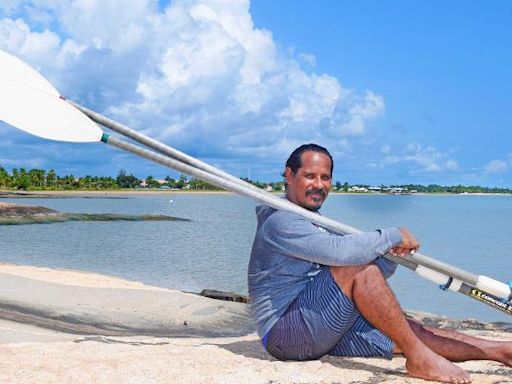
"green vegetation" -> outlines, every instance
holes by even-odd
[[[0,165],[0,188],[15,190],[100,190],[133,189],[151,188],[160,189],[175,189],[179,190],[183,189],[194,190],[220,190],[219,188],[200,180],[194,178],[190,179],[181,174],[177,180],[168,176],[162,180],[156,179],[152,176],[149,176],[144,179],[140,179],[131,174],[129,176],[125,170],[121,170],[115,179],[111,177],[97,177],[93,176],[77,177],[73,175],[60,176],[53,170],[46,171],[41,169],[32,169],[28,171],[23,168],[13,168],[10,173]]]
[[[350,190],[354,188],[367,189],[363,192],[403,193],[402,194],[418,193],[441,194],[467,194],[476,193],[499,194],[512,194],[512,189],[508,188],[473,186],[465,186],[461,185],[449,186],[443,186],[435,184],[424,185],[418,184],[390,185],[391,186],[382,185],[375,187],[367,185],[361,185],[361,184],[350,186],[346,183],[339,188],[338,187],[339,181],[335,185],[335,190],[342,192],[353,192]]]
[[[266,183],[252,180],[247,178],[240,178],[243,180],[262,189],[267,189],[273,191],[283,191],[284,189],[284,183],[283,181],[273,182]]]
[[[421,193],[452,193],[456,194],[467,193],[503,193],[508,194],[512,193],[512,189],[508,188],[489,187],[475,186],[465,186],[461,185],[451,186],[443,186],[432,184],[426,186],[414,184],[410,184],[406,185],[398,186],[410,190],[415,190]]]
[[[127,174],[126,170],[121,170],[116,178],[91,176],[77,177],[72,175],[60,176],[53,170],[32,169],[28,171],[23,168],[13,168],[10,173],[0,165],[0,188],[15,190],[104,190],[127,189],[149,189],[204,191],[218,191],[222,189],[195,178],[190,178],[182,174],[176,179],[168,176],[164,179],[157,179],[152,176],[140,179],[131,174]],[[350,185],[346,182],[342,183],[336,180],[333,184],[333,191],[340,192],[350,192],[369,193],[373,192],[390,193],[451,193],[455,194],[468,193],[491,193],[512,194],[512,189],[508,188],[473,186],[444,186],[432,184],[426,186],[417,184],[396,185],[372,187],[368,185]],[[266,183],[258,181],[242,178],[244,180],[260,188],[272,191],[284,191],[284,181]]]
[[[61,177],[56,174],[54,170],[47,171],[39,169],[32,169],[28,172],[23,168],[19,169],[15,168],[9,173],[0,165],[0,188],[19,190],[91,190],[114,189],[119,188],[115,180],[110,177],[100,177],[86,176],[81,178],[77,178],[71,175]]]

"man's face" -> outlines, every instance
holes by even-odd
[[[289,201],[310,210],[317,210],[321,207],[327,196],[331,187],[331,160],[326,154],[312,151],[307,151],[302,154],[301,161],[301,166],[295,175],[289,167],[286,168],[285,173],[286,180],[288,185],[286,194]]]

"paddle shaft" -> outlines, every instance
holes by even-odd
[[[63,108],[69,104],[61,103],[47,96],[59,97],[58,91],[30,67],[15,57],[0,51],[0,62],[4,76],[1,91],[3,109],[0,114],[2,119],[13,125],[34,135],[60,141],[90,142],[98,140],[103,133],[102,141],[177,170],[193,175],[220,187],[248,196],[275,208],[288,210],[296,213],[323,227],[345,234],[360,233],[356,229],[313,213],[275,196],[222,171],[148,137],[77,104],[69,101],[74,108]],[[479,276],[416,253],[406,258],[397,258],[397,262],[416,271],[420,275],[434,281],[443,281],[446,288],[453,290],[469,283],[484,291],[479,298],[489,299],[484,288],[492,288],[488,291],[499,297],[512,297],[511,289],[504,284],[483,276]],[[80,111],[93,120],[164,154],[169,158],[154,153],[114,138],[109,139],[99,128],[78,111]],[[55,116],[64,116],[58,125],[55,121],[46,121],[49,111],[53,111]],[[24,108],[27,103],[38,107],[32,112],[29,119]],[[489,298],[491,302],[499,303],[504,304],[498,299]],[[69,125],[73,125],[73,130],[69,130]],[[386,257],[393,259],[390,255]]]
[[[186,164],[228,180],[244,185],[249,188],[259,191],[264,194],[272,195],[271,194],[243,180],[202,161],[184,153],[176,149],[134,130],[107,117],[78,104],[72,100],[64,99],[70,104],[79,110],[95,122],[108,128],[124,136],[132,139],[169,157],[180,161]]]
[[[404,258],[397,257],[389,255],[386,257],[413,271],[422,277],[436,284],[439,284],[439,288],[443,290],[448,290],[460,293],[479,301],[493,308],[501,311],[509,315],[512,315],[512,302],[510,299],[504,300],[497,296],[471,285],[441,273],[416,264]]]
[[[94,121],[110,129],[149,147],[171,158],[179,161],[196,169],[201,170],[219,177],[236,185],[244,186],[243,190],[241,189],[234,189],[227,185],[220,188],[222,188],[246,195],[245,190],[250,189],[256,192],[255,194],[251,193],[250,197],[268,204],[272,199],[283,200],[223,171],[153,139],[130,128],[76,103],[70,100],[65,100],[69,103],[81,111]],[[478,276],[462,269],[419,253],[410,256],[414,263],[424,266],[439,272],[444,273],[473,285],[478,285]],[[334,231],[347,234],[361,232],[356,229],[341,223],[316,215],[324,220],[330,220],[326,223],[320,223],[311,219],[311,212],[301,208],[298,211],[295,204],[289,203],[287,207],[293,207],[293,211],[302,216],[306,217],[316,223]],[[181,171],[205,180],[202,176],[198,176],[191,173],[192,168],[187,171]],[[207,181],[219,186],[216,178],[215,181]],[[173,165],[171,168],[177,169]],[[291,209],[285,208],[278,208],[281,209]],[[259,198],[261,196],[263,200]]]
[[[310,211],[296,205],[284,199],[281,199],[271,194],[265,193],[259,189],[253,188],[249,188],[242,183],[224,179],[219,176],[172,158],[155,153],[118,139],[114,137],[109,136],[106,141],[109,144],[187,174],[197,177],[221,188],[235,192],[252,198],[277,209],[284,209],[298,214],[306,218],[314,223],[338,233],[349,234],[354,234],[362,232],[361,231]],[[423,255],[415,254],[410,255],[405,258],[394,258],[387,254],[386,257],[391,258],[400,264],[405,264],[420,265],[453,278],[467,283],[472,286],[479,286],[479,281],[482,277],[478,276]],[[508,297],[510,294],[510,289],[500,282],[495,282],[502,285],[498,290],[487,287],[486,291],[490,291],[495,295],[499,297]]]
[[[296,213],[309,220],[323,227],[336,232],[346,234],[356,234],[361,232],[361,231],[328,218],[307,210],[284,199],[279,198],[273,195],[263,193],[258,189],[249,188],[242,184],[230,180],[224,179],[216,175],[169,157],[145,149],[112,136],[107,135],[102,141],[108,144],[132,153],[139,156],[176,170],[196,177],[221,188],[227,190],[255,199],[266,205],[279,209],[290,211]]]

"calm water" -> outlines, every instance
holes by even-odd
[[[247,199],[227,194],[162,194],[137,196],[126,199],[74,198],[62,199],[6,199],[2,201],[26,204],[41,205],[64,212],[162,214],[188,218],[192,222],[73,222],[42,225],[4,226],[0,229],[0,262],[83,270],[113,275],[150,284],[189,291],[199,291],[205,287],[247,293],[246,268],[256,224],[254,212],[255,203]],[[361,196],[331,195],[322,209],[323,214],[361,229],[374,229],[389,226],[407,226],[421,240],[422,252],[475,273],[482,274],[506,282],[512,279],[511,267],[512,223],[512,196],[405,196],[365,195]],[[434,285],[402,267],[390,281],[403,307],[439,313],[459,318],[471,317],[489,321],[512,321],[510,317],[459,294],[441,291]]]

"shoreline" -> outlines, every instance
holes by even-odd
[[[0,190],[0,198],[6,198],[10,197],[14,198],[21,197],[29,197],[32,195],[36,195],[36,197],[44,197],[44,195],[53,196],[79,196],[81,195],[86,196],[109,195],[142,195],[146,194],[150,195],[159,194],[233,194],[233,192],[225,191],[193,191],[159,190],[55,190],[25,191],[21,192],[17,191]]]
[[[38,266],[0,262],[0,274],[6,274],[31,280],[63,286],[86,288],[133,290],[137,290],[172,293],[182,293],[195,296],[201,296],[200,292],[184,291],[174,288],[168,288],[144,283],[139,281],[127,279],[119,276],[111,275],[84,270]],[[444,315],[415,310],[416,309],[404,309],[407,313],[416,318],[431,315],[439,319],[440,323],[453,328],[453,324],[458,323],[465,324],[470,328],[481,329],[479,328],[494,329],[498,329],[512,333],[512,320],[508,322],[501,321],[493,322],[488,322],[480,321],[470,317],[463,319],[457,319],[448,317]],[[231,292],[215,291],[215,289],[209,289],[203,288],[203,290],[210,290],[215,292],[240,295],[239,293]],[[232,301],[221,298],[216,299],[211,299],[219,302]],[[242,306],[247,305],[243,302]]]
[[[67,197],[93,196],[138,195],[154,195],[185,194],[214,195],[237,194],[234,192],[221,190],[217,191],[201,190],[161,190],[157,189],[137,190],[124,189],[102,190],[44,190],[18,191],[0,189],[0,198],[11,198],[34,197]],[[330,195],[365,196],[456,196],[512,196],[512,193],[448,193],[444,192],[436,193],[430,193],[420,192],[409,194],[398,194],[380,193],[376,192],[372,193],[345,192],[331,191]],[[277,196],[284,195],[284,191],[273,191],[271,193]]]
[[[49,283],[90,288],[136,289],[171,292],[176,290],[156,286],[148,285],[138,281],[127,280],[117,276],[101,274],[88,271],[72,269],[43,267],[37,266],[7,263],[0,262],[0,273],[4,273],[12,275]]]

